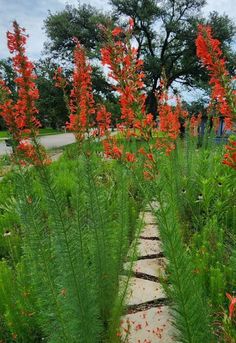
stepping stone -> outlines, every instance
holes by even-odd
[[[143,222],[146,224],[154,224],[156,223],[156,219],[152,212],[150,211],[146,211],[142,214],[141,218],[143,218]]]
[[[139,278],[131,277],[129,281],[129,288],[127,296],[126,304],[129,305],[136,305],[158,299],[165,299],[166,297],[163,289],[160,283],[155,282]],[[123,281],[127,280],[126,277],[122,277]]]
[[[158,210],[160,207],[159,203],[157,201],[153,201],[152,203],[152,207],[148,205],[145,210],[148,211],[154,210]]]
[[[132,264],[132,271],[135,272],[137,277],[131,277],[129,280],[126,303],[130,312],[136,312],[123,316],[118,334],[125,343],[170,343],[175,342],[173,337],[175,331],[171,323],[171,317],[168,306],[164,305],[166,298],[162,285],[158,282],[151,281],[152,277],[159,277],[165,275],[166,258],[160,257],[153,257],[162,253],[162,246],[161,241],[157,239],[159,236],[158,228],[156,224],[156,218],[149,208],[139,216],[143,221],[144,225],[137,242],[137,251],[139,259]],[[131,262],[124,263],[124,269],[129,271]],[[121,284],[127,282],[127,276],[121,276]],[[158,209],[158,202],[152,204]],[[129,258],[133,250],[130,249]],[[156,304],[164,304],[159,306]],[[156,305],[158,307],[151,307]]]
[[[159,277],[164,275],[164,272],[166,264],[166,259],[164,258],[155,258],[153,259],[146,259],[135,261],[132,268],[133,272],[145,274],[150,276]],[[125,263],[124,268],[125,270],[129,270],[130,266],[130,262],[126,262],[128,263]]]
[[[124,341],[128,343],[170,343],[174,342],[174,338],[173,338],[175,331],[170,321],[170,311],[168,306],[159,306],[161,307],[151,308],[145,311],[142,311],[124,316],[121,320],[120,332],[119,332]]]
[[[161,242],[159,241],[154,240],[140,239],[138,243],[137,250],[139,258],[140,257],[144,257],[149,255],[160,254],[162,251]]]
[[[141,237],[153,238],[158,237],[159,237],[159,231],[156,224],[146,224],[142,231],[141,232]]]

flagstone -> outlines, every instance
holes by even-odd
[[[152,259],[146,259],[135,261],[132,268],[133,272],[145,274],[149,276],[159,277],[164,275],[164,270],[166,265],[166,261],[165,258],[154,258]],[[126,262],[124,266],[125,270],[129,270],[130,266],[130,262]]]
[[[129,343],[173,343],[174,329],[170,322],[171,318],[168,306],[149,307],[162,303],[167,299],[161,284],[151,277],[157,278],[165,274],[166,259],[162,257],[154,256],[162,254],[162,245],[159,237],[159,233],[155,217],[151,211],[148,209],[139,216],[143,219],[144,227],[139,234],[137,249],[137,256],[138,260],[133,262],[132,271],[138,276],[129,278],[129,284],[126,301],[129,310],[138,312],[125,315],[122,319],[121,329],[120,334],[124,342]],[[126,262],[124,266],[125,271],[129,270],[131,262]],[[127,281],[127,276],[123,276],[121,279],[122,282]],[[133,250],[131,248],[129,256],[132,255]],[[158,208],[158,203],[153,204]]]
[[[162,251],[161,242],[156,240],[152,240],[144,239],[141,238],[138,243],[137,250],[139,258],[140,257],[144,257],[149,255],[160,254]]]
[[[121,323],[120,332],[121,336],[125,342],[130,343],[170,343],[174,342],[174,335],[175,331],[170,320],[170,310],[168,306],[161,306],[157,307],[151,308],[145,311],[140,311],[132,314],[128,314],[121,318]]]
[[[143,220],[145,224],[152,224],[156,223],[156,219],[152,212],[150,211],[145,211],[142,215],[141,217]]]
[[[165,299],[166,297],[163,289],[160,283],[147,280],[139,278],[132,277],[130,278],[129,287],[126,303],[128,305],[136,305],[151,301],[158,299]]]
[[[159,237],[159,231],[156,224],[146,224],[141,232],[141,237],[154,238]]]

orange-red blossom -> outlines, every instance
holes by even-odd
[[[230,300],[229,309],[229,317],[232,319],[234,315],[236,303],[236,297],[231,296],[229,293],[226,293],[227,298]]]
[[[142,70],[143,62],[138,56],[138,50],[134,47],[132,47],[130,41],[134,23],[131,18],[128,28],[125,30],[119,27],[114,28],[111,32],[104,28],[103,28],[107,41],[107,45],[101,49],[102,64],[108,66],[110,71],[109,76],[114,82],[113,86],[114,90],[118,93],[121,112],[121,124],[116,125],[118,129],[123,132],[124,136],[128,139],[133,136],[141,137],[147,142],[151,136],[151,130],[155,124],[152,114],[147,114],[145,108],[146,95],[143,91],[144,84],[143,82],[144,74]],[[137,157],[131,152],[125,152],[123,146],[119,147],[113,139],[104,143],[105,151],[106,156],[110,156],[127,162],[133,163],[137,161]]]
[[[226,68],[226,64],[222,51],[220,47],[220,41],[212,37],[212,29],[208,26],[199,25],[198,30],[198,36],[196,40],[197,55],[200,59],[209,72],[210,78],[210,82],[209,82],[212,87],[211,97],[213,102],[216,103],[216,107],[220,115],[224,116],[225,126],[226,130],[232,128],[232,120],[236,113],[236,100],[235,95],[230,86],[231,79],[228,72]]]
[[[232,168],[236,170],[236,141],[232,140],[230,140],[226,147],[225,147],[227,151],[224,156],[223,164],[225,164]]]
[[[68,100],[66,93],[66,88],[68,83],[62,73],[62,69],[60,66],[56,72],[54,78],[56,82],[55,85],[63,90],[69,109],[69,122],[66,123],[69,130],[73,131],[78,141],[82,141],[85,137],[85,133],[90,134],[90,130],[97,124],[97,128],[91,132],[91,134],[100,136],[109,135],[109,130],[111,122],[111,113],[107,111],[105,106],[100,104],[96,105],[94,100],[92,86],[92,68],[86,56],[84,47],[80,44],[76,38],[74,38],[76,45],[74,51],[74,66],[72,82],[72,89]]]
[[[202,119],[202,114],[200,113],[195,117],[194,115],[190,118],[189,123],[190,134],[193,136],[198,136],[198,129],[201,123]]]
[[[98,128],[98,133],[100,137],[107,135],[109,135],[109,131],[111,123],[111,113],[107,111],[106,107],[103,105],[98,105],[97,108],[96,117],[96,121]]]
[[[143,61],[138,58],[138,50],[130,45],[130,39],[133,26],[133,22],[131,19],[129,29],[126,31],[119,27],[116,27],[111,33],[107,30],[103,28],[105,34],[107,39],[107,45],[101,49],[101,56],[103,65],[107,65],[110,71],[109,76],[115,82],[114,89],[119,95],[119,99],[121,110],[121,118],[125,127],[132,127],[139,126],[143,119],[146,115],[145,110],[145,102],[146,96],[142,91],[144,74],[142,70]]]
[[[40,123],[36,117],[38,113],[35,103],[39,97],[39,93],[35,83],[36,76],[34,73],[34,66],[28,59],[25,53],[26,37],[24,31],[15,20],[13,23],[13,32],[7,32],[8,46],[10,52],[13,56],[12,58],[14,71],[16,72],[17,76],[14,81],[15,81],[17,88],[17,99],[15,102],[11,99],[9,90],[2,80],[0,86],[4,94],[3,98],[3,102],[0,106],[0,113],[4,120],[13,138],[14,142],[15,153],[21,156],[21,161],[25,160],[30,163],[37,164],[49,163],[45,151],[41,157],[39,157],[37,152],[35,146],[30,143],[29,138],[35,140]]]
[[[70,99],[69,104],[70,112],[69,121],[67,124],[68,129],[74,132],[76,136],[79,140],[84,138],[84,134],[88,131],[89,128],[93,126],[94,122],[94,116],[95,112],[94,105],[95,104],[92,91],[92,84],[91,77],[92,69],[90,65],[87,60],[86,56],[85,51],[81,44],[76,40],[76,46],[74,50],[74,60],[73,83],[73,87],[70,94]]]

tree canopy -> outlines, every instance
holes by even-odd
[[[47,36],[49,40],[45,45],[46,49],[49,50],[54,57],[69,60],[72,58],[72,51],[75,45],[72,37],[77,37],[81,44],[83,44],[87,49],[90,57],[98,57],[98,52],[99,44],[102,38],[98,24],[106,25],[113,20],[111,16],[98,10],[90,5],[80,4],[76,7],[70,5],[66,5],[64,10],[54,14],[49,11],[49,15],[44,22]]]
[[[55,14],[51,13],[45,21],[45,27],[48,38],[47,48],[55,56],[60,56],[66,60],[70,60],[70,52],[74,44],[71,37],[76,36],[89,50],[91,58],[99,58],[99,49],[103,41],[98,24],[109,25],[123,25],[124,21],[130,17],[134,19],[134,37],[140,54],[144,60],[144,69],[146,74],[145,85],[148,93],[147,106],[150,111],[155,114],[157,107],[155,93],[158,89],[161,75],[165,75],[167,86],[175,86],[177,82],[190,87],[206,87],[208,77],[196,57],[195,44],[198,23],[211,25],[216,38],[223,42],[222,48],[229,62],[229,69],[233,71],[235,54],[232,49],[232,44],[235,34],[235,27],[231,19],[226,15],[220,15],[216,12],[210,13],[209,17],[204,17],[202,13],[206,0],[201,0],[110,0],[112,12],[102,13],[90,5],[66,6],[64,10]],[[106,95],[110,90],[104,82],[103,90]],[[100,83],[95,80],[95,85]]]

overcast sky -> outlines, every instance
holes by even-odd
[[[79,2],[76,0],[0,0],[0,58],[9,56],[6,47],[6,31],[11,28],[11,23],[13,20],[17,20],[21,26],[25,27],[30,37],[28,41],[27,50],[28,54],[31,59],[38,59],[43,48],[43,44],[46,38],[43,29],[43,20],[47,17],[49,9],[53,13],[63,9],[66,3],[75,5]],[[205,13],[215,10],[219,12],[228,14],[230,17],[236,21],[236,6],[235,0],[208,0],[208,4],[205,9]],[[81,0],[80,3],[88,3],[100,9],[106,10],[109,9],[108,0]]]

